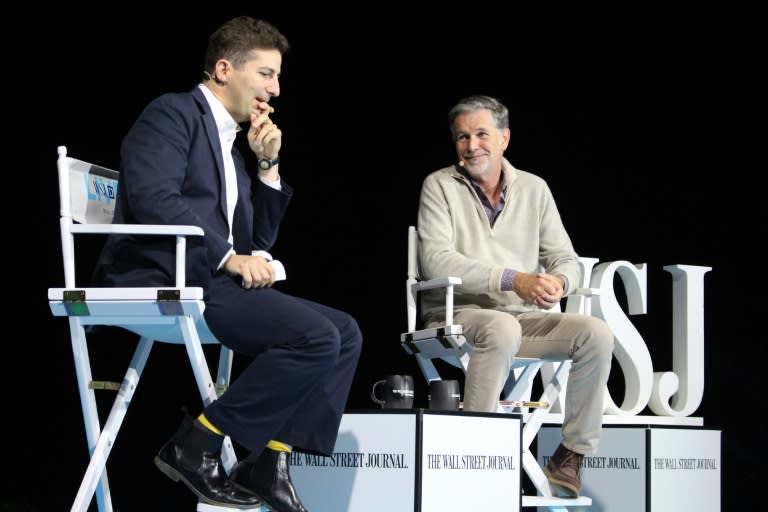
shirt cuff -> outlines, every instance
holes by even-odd
[[[264,257],[267,261],[271,261],[274,259],[270,253],[266,251],[262,250],[256,250],[251,252],[252,257],[253,256],[259,256]]]
[[[505,269],[502,274],[501,281],[501,291],[505,292],[508,291],[513,291],[514,283],[517,272],[516,270],[509,269]]]
[[[268,181],[263,178],[259,175],[259,179],[266,185],[276,190],[280,191],[282,190],[281,181],[281,180],[278,176],[278,179],[274,181]]]
[[[235,254],[235,251],[231,248],[224,256],[217,267],[217,270],[221,270],[224,265],[224,264],[230,256]]]

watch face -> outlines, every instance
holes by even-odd
[[[279,158],[277,158],[273,160],[271,160],[267,158],[262,158],[258,160],[258,165],[260,169],[264,170],[268,170],[279,162]]]

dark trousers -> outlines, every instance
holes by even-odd
[[[328,455],[332,453],[362,346],[362,335],[355,319],[346,313],[308,300],[291,296],[271,288],[246,289],[241,287],[239,277],[216,275],[206,297],[205,317],[209,327],[218,340],[237,354],[248,356],[253,359],[226,391],[204,410],[206,418],[235,442],[256,453],[262,451],[269,440],[273,439],[301,449]]]

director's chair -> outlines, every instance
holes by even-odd
[[[118,172],[69,157],[65,146],[58,146],[58,172],[60,203],[60,228],[64,273],[64,288],[48,288],[49,305],[53,315],[68,318],[74,361],[90,459],[71,510],[75,512],[86,512],[95,492],[99,512],[112,512],[113,508],[106,469],[106,463],[154,343],[158,342],[184,345],[204,405],[209,405],[230,382],[233,355],[230,349],[221,346],[216,384],[213,382],[202,344],[219,344],[205,323],[203,312],[205,307],[202,288],[185,286],[185,257],[187,237],[204,235],[203,230],[197,226],[112,224],[118,184]],[[121,288],[94,288],[78,286],[75,273],[75,235],[91,234],[104,235],[112,233],[176,237],[176,271],[174,287]],[[112,326],[124,328],[138,335],[138,344],[120,384],[93,380],[89,357],[88,334],[93,326]],[[106,422],[101,426],[97,409],[95,390],[111,390],[117,392]],[[226,438],[222,450],[222,461],[229,472],[237,461],[230,438]],[[200,502],[197,511],[204,512],[234,509],[227,509]]]
[[[415,226],[409,226],[406,292],[407,320],[407,332],[401,334],[401,345],[406,352],[414,356],[426,381],[441,380],[441,376],[433,360],[441,360],[466,372],[472,352],[472,345],[466,341],[461,325],[453,323],[453,302],[454,286],[462,284],[461,278],[448,276],[422,280],[418,268],[418,234]],[[562,413],[564,409],[562,399],[566,393],[566,384],[571,361],[516,357],[504,388],[497,412],[502,413],[520,413],[523,422],[521,448],[523,469],[536,489],[539,496],[523,496],[522,507],[547,507],[550,512],[566,511],[568,506],[589,506],[592,502],[590,497],[560,498],[555,496],[542,469],[530,451],[530,447],[549,413]],[[418,315],[418,292],[431,289],[444,289],[446,317],[443,325],[430,328],[417,329]],[[590,288],[578,288],[568,297],[568,311],[591,315],[591,300],[597,300],[600,290]],[[531,401],[535,378],[541,376],[542,390],[536,401]]]

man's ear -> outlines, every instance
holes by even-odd
[[[508,146],[509,142],[511,138],[511,132],[509,128],[506,128],[502,130],[503,145],[503,149],[506,150]]]

